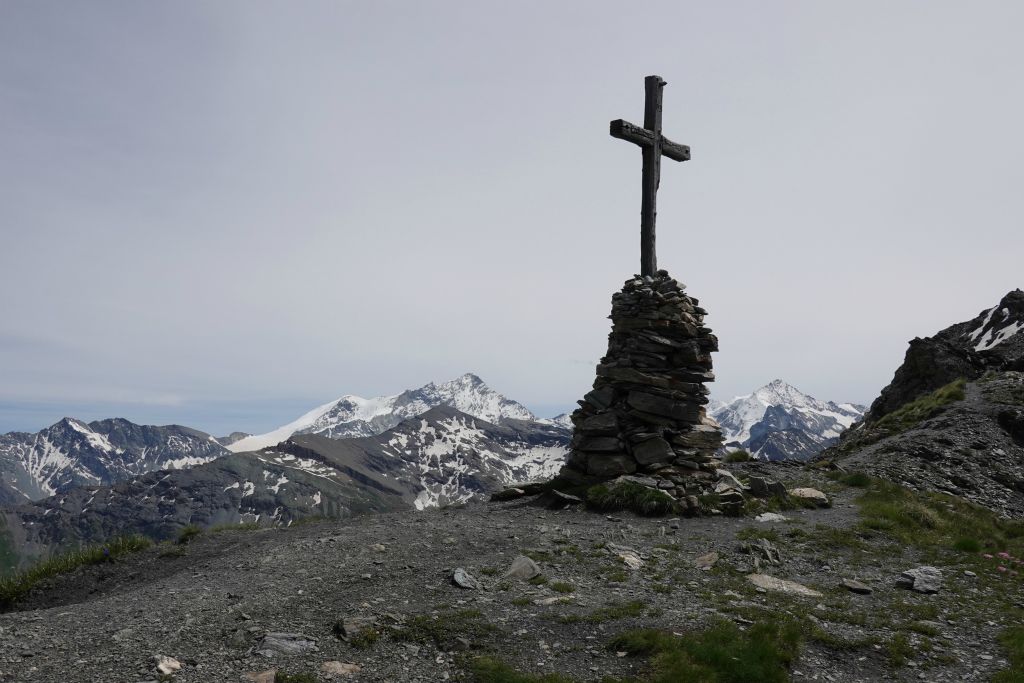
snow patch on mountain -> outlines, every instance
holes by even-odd
[[[500,424],[509,419],[536,421],[536,416],[522,405],[492,390],[476,375],[468,373],[453,380],[440,384],[430,383],[418,389],[405,391],[398,395],[370,398],[348,395],[318,407],[292,422],[268,433],[243,438],[227,446],[233,452],[257,450],[275,445],[297,434],[316,434],[335,439],[379,435],[406,420],[439,406],[446,406],[495,424]]]

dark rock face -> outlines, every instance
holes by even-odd
[[[705,416],[708,392],[703,383],[713,380],[711,353],[717,350],[717,338],[702,324],[706,311],[698,306],[698,301],[686,295],[683,286],[662,270],[656,276],[631,278],[612,298],[612,326],[607,353],[598,366],[593,390],[586,394],[571,418],[575,430],[567,469],[598,478],[610,478],[639,471],[673,479],[680,461],[687,474],[678,473],[677,494],[686,495],[695,492],[691,469],[694,465],[708,473],[714,471],[713,460],[723,441],[716,423]]]
[[[873,403],[865,420],[872,422],[895,410],[902,405],[960,378],[977,379],[988,371],[1015,370],[1024,369],[1024,305],[1024,291],[1017,289],[1007,294],[995,307],[983,311],[971,321],[955,324],[931,337],[911,340],[904,362],[896,372],[892,381]]]

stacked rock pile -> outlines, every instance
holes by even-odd
[[[655,276],[633,277],[612,297],[612,325],[607,353],[598,366],[596,380],[571,417],[575,429],[567,469],[604,479],[641,472],[655,479],[659,488],[679,496],[695,496],[712,490],[716,479],[715,454],[723,444],[719,426],[704,413],[708,391],[703,383],[713,381],[711,353],[717,350],[718,340],[703,323],[706,311],[684,292],[684,286],[660,269]]]

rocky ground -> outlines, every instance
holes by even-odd
[[[780,617],[797,621],[806,635],[789,673],[794,681],[985,680],[1008,665],[997,639],[1002,630],[1019,622],[1024,600],[1020,578],[995,567],[1013,562],[972,552],[910,547],[863,528],[855,499],[862,491],[801,468],[746,463],[733,470],[741,479],[764,470],[790,487],[811,485],[829,493],[832,507],[781,510],[785,520],[764,523],[748,517],[652,518],[569,509],[553,511],[515,501],[424,512],[370,515],[346,521],[321,521],[284,529],[203,533],[187,545],[162,544],[116,563],[98,565],[50,582],[12,612],[0,615],[0,680],[44,682],[172,680],[186,682],[273,680],[272,671],[313,674],[312,680],[391,681],[475,680],[469,672],[475,657],[489,655],[529,674],[560,673],[579,681],[597,681],[607,676],[644,678],[648,663],[607,648],[614,635],[638,627],[654,627],[687,635],[723,619],[742,627]],[[902,571],[930,564],[943,572],[939,592],[927,595],[896,585]],[[806,596],[757,587],[747,576],[757,570],[822,593]],[[533,558],[542,574],[530,581],[504,574],[521,554]],[[162,679],[152,664],[155,655],[172,657],[182,668]],[[453,572],[461,567],[478,588],[462,588],[453,583]],[[841,585],[843,579],[857,579],[872,591],[861,595]],[[341,621],[351,643],[336,636]],[[274,633],[298,634],[278,643]]]
[[[977,381],[961,382],[960,398],[946,405],[929,408],[930,395],[912,402],[882,421],[858,425],[845,434],[839,447],[825,451],[821,458],[834,459],[846,468],[865,472],[915,489],[941,491],[960,496],[1009,517],[1024,518],[1024,372],[989,373]]]

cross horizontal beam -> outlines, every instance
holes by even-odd
[[[656,133],[646,128],[638,126],[627,121],[620,119],[611,121],[610,126],[610,133],[613,137],[631,142],[641,147],[654,147]],[[676,143],[660,135],[661,154],[669,158],[678,161],[685,161],[690,160],[690,146]]]

